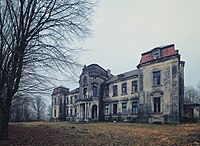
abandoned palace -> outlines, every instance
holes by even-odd
[[[95,121],[133,121],[155,123],[153,122],[170,123],[179,123],[184,113],[184,66],[185,62],[180,60],[180,55],[174,44],[165,46],[157,47],[142,54],[140,61],[136,69],[117,75],[112,75],[109,69],[106,70],[97,64],[85,65],[79,79],[79,87],[73,90],[71,90],[65,87],[61,86],[54,89],[52,95],[52,121],[64,121],[66,120],[79,122],[80,121],[90,122]]]

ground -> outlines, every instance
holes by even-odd
[[[50,145],[48,146],[57,145],[64,145],[71,146],[75,145],[80,146],[101,145],[105,146],[138,145],[146,146],[147,145],[200,145],[200,124],[192,124],[170,125],[142,124],[130,123],[88,123],[80,124],[65,122],[30,122],[26,123],[10,123],[9,132],[9,141],[0,141],[0,145],[4,146],[13,145],[26,145],[43,146]]]

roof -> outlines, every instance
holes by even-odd
[[[131,77],[138,76],[139,72],[139,70],[137,69],[133,70],[117,75],[110,78],[112,79],[110,79],[105,83],[111,83],[121,81]]]
[[[105,76],[107,76],[107,71],[103,68],[97,64],[91,64],[87,66],[84,66],[82,74],[86,72],[97,72]]]
[[[70,91],[69,94],[74,94],[79,93],[79,88],[77,88],[75,89]]]
[[[173,44],[169,44],[171,45],[167,45],[154,48],[151,50],[147,52],[143,53],[141,58],[140,63],[141,64],[152,61],[152,60],[156,60],[153,58],[153,54],[154,50],[155,50],[159,49],[160,51],[160,57],[159,59],[167,57],[178,54],[178,52],[179,51],[175,50],[175,45]]]

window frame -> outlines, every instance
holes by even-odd
[[[134,115],[138,114],[138,101],[132,101],[132,114]]]
[[[153,74],[153,84],[154,86],[158,86],[161,85],[161,71],[154,71]]]
[[[122,105],[122,115],[126,115],[127,113],[127,102],[123,102]]]
[[[118,86],[117,85],[113,85],[113,96],[118,96]]]
[[[132,93],[138,92],[138,81],[132,81]]]
[[[118,105],[119,104],[115,103],[113,105],[113,115],[117,115],[118,113]]]
[[[153,100],[153,112],[156,113],[161,113],[161,97],[154,97]]]
[[[127,94],[127,83],[122,83],[122,95]]]

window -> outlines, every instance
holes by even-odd
[[[106,104],[105,105],[105,115],[109,115],[109,107],[108,106],[110,105]]]
[[[117,85],[114,85],[113,88],[113,96],[117,96],[118,94]]]
[[[127,83],[123,83],[122,86],[122,94],[126,94],[127,92]]]
[[[67,107],[66,112],[66,117],[70,116],[69,115],[69,111]]]
[[[127,105],[127,103],[122,103],[122,112],[123,116],[125,114],[127,114],[127,109],[126,111]]]
[[[176,75],[177,71],[177,67],[176,66],[172,66],[172,75]]]
[[[67,96],[67,100],[66,104],[69,104],[69,100]]]
[[[75,116],[77,116],[77,108],[75,108]]]
[[[117,104],[113,104],[113,113],[114,115],[117,114]]]
[[[154,51],[153,52],[153,59],[157,59],[160,58],[160,50],[158,49]]]
[[[77,101],[77,95],[74,96],[75,104]]]
[[[87,83],[87,78],[86,76],[83,78],[83,82],[85,86]]]
[[[132,104],[132,114],[138,114],[138,102],[137,101],[133,101]]]
[[[160,71],[155,71],[157,72],[153,72],[153,84],[156,85],[160,85]]]
[[[56,109],[54,109],[54,117],[58,116],[56,114]]]
[[[92,80],[94,81],[92,82],[97,82],[97,78],[95,77],[94,76]]]
[[[156,98],[154,98],[154,113],[160,113],[160,97]]]
[[[137,81],[133,81],[132,84],[132,93],[139,91],[138,90]]]
[[[109,87],[107,85],[105,88],[105,97],[108,97],[109,95]]]
[[[56,98],[54,98],[54,105],[56,105]]]
[[[189,108],[188,116],[193,118],[194,116],[194,108]]]
[[[93,97],[97,97],[97,86],[93,86],[92,89],[93,93]]]
[[[73,115],[73,113],[71,112],[73,112],[71,108],[70,110],[70,117],[74,116]]]
[[[83,89],[84,99],[87,98],[87,88],[85,88]]]
[[[62,113],[62,97],[60,100],[60,113]]]
[[[70,104],[73,104],[73,96],[71,96],[70,99]]]

